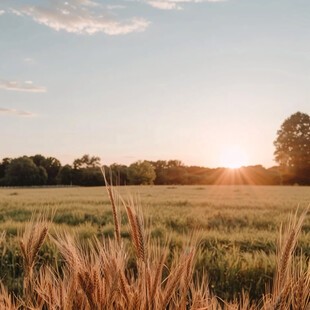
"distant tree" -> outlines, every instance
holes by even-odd
[[[72,183],[72,167],[70,165],[66,165],[62,167],[61,168],[56,178],[57,182],[57,184],[66,185],[71,185]]]
[[[43,155],[39,154],[37,154],[33,156],[30,156],[30,158],[34,163],[37,167],[45,165],[44,164],[44,162],[46,159]]]
[[[150,162],[153,166],[155,170],[156,177],[154,181],[154,184],[159,185],[167,184],[167,170],[168,166],[167,161],[163,160],[159,160],[155,162]]]
[[[0,186],[6,186],[7,184],[5,177],[6,172],[10,163],[13,160],[10,158],[4,158],[0,164]]]
[[[82,157],[82,158],[74,160],[73,165],[74,169],[86,168],[93,167],[99,167],[100,165],[100,157],[92,156],[92,157],[87,154],[83,156]]]
[[[74,185],[87,186],[100,186],[105,184],[103,176],[100,167],[100,158],[95,156],[90,156],[87,154],[78,159],[75,159],[73,163],[72,178],[72,182]]]
[[[186,168],[187,176],[187,180],[188,184],[208,184],[208,177],[210,174],[212,170],[213,169],[197,166],[191,166],[187,167],[184,168]]]
[[[72,182],[74,185],[85,186],[101,186],[105,185],[104,179],[100,168],[98,167],[89,167],[87,168],[73,169],[72,172]]]
[[[53,157],[49,157],[45,158],[45,157],[39,154],[30,157],[36,165],[38,167],[43,167],[46,171],[48,176],[47,183],[49,185],[55,185],[57,182],[56,178],[61,167],[61,164],[59,160]]]
[[[61,168],[61,164],[59,160],[53,157],[47,157],[45,163],[43,167],[46,169],[48,175],[48,179],[47,184],[52,185],[56,184],[57,182],[56,178]]]
[[[4,158],[0,164],[0,179],[4,178],[5,177],[5,173],[9,165],[12,160],[11,158]]]
[[[157,184],[187,184],[188,182],[188,175],[186,167],[181,161],[177,160],[171,160],[167,161],[161,160],[159,160],[155,162],[151,162],[155,170],[156,176],[154,183]]]
[[[279,164],[283,173],[289,176],[292,182],[298,182],[302,183],[310,181],[309,175],[310,171],[310,118],[308,114],[297,112],[284,121],[277,133],[277,137],[274,143],[276,149],[274,153],[275,159]]]
[[[155,171],[153,166],[150,162],[146,161],[137,161],[129,166],[128,171],[128,179],[130,184],[137,185],[142,185],[153,184],[154,181],[156,177]]]
[[[47,184],[48,180],[48,175],[44,167],[40,166],[39,168],[38,166],[38,179],[35,185],[43,185]]]
[[[82,169],[82,175],[81,184],[79,185],[86,186],[104,186],[105,184],[103,176],[100,168],[98,167],[88,167],[90,168],[86,168]]]
[[[182,161],[178,160],[169,160],[167,163],[167,167],[169,168],[174,167],[172,168],[179,167],[184,167],[184,163],[183,165]]]
[[[108,180],[111,176],[112,178],[111,182],[116,185],[124,185],[128,184],[128,180],[127,173],[128,168],[126,165],[116,164],[118,163],[114,163],[109,166],[104,166],[106,174]]]
[[[37,167],[31,159],[27,156],[23,156],[12,160],[8,167],[6,171],[5,178],[7,185],[16,186],[44,185],[47,181],[47,174],[45,169],[41,166]]]
[[[168,161],[167,178],[167,184],[187,184],[187,177],[188,177],[185,165],[180,161],[178,160],[170,160]]]

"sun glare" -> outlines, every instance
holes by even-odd
[[[233,146],[225,149],[222,151],[220,159],[221,165],[223,167],[235,169],[247,165],[247,156],[245,151],[241,148],[237,146]]]

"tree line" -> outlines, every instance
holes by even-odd
[[[243,167],[237,170],[222,168],[213,169],[196,166],[187,166],[178,160],[168,160],[148,161],[144,160],[133,163],[129,166],[118,164],[107,165],[103,166],[107,177],[113,181],[113,183],[120,185],[144,185],[151,184],[160,185],[221,184],[280,184],[281,180],[279,172],[277,168],[266,169],[260,165],[256,166]],[[100,158],[95,156],[84,155],[82,158],[75,159],[72,165],[66,165],[62,166],[59,160],[53,157],[46,157],[38,154],[33,156],[24,156],[16,158],[4,158],[0,164],[0,186],[28,186],[61,185],[96,186],[106,185],[101,171]]]
[[[206,185],[221,184],[226,185],[235,184],[268,185],[295,184],[310,185],[310,118],[308,114],[297,112],[285,120],[277,133],[277,137],[274,142],[275,148],[275,159],[279,165],[268,169],[260,165],[242,167],[238,169],[218,168],[209,168],[197,166],[187,166],[178,160],[138,161],[128,166],[115,163],[111,165],[102,167],[108,177],[110,177],[114,184],[123,185],[139,185],[144,184],[167,185]],[[61,165],[59,159],[38,154],[33,156],[24,156],[16,158],[4,158],[0,163],[0,186],[31,186],[54,185],[101,186],[105,183],[101,170],[100,157],[85,155],[73,161],[72,165]]]

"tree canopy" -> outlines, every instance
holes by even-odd
[[[310,166],[310,116],[305,113],[297,112],[285,120],[277,132],[277,137],[274,143],[276,149],[274,153],[275,159],[279,164],[283,172],[284,176],[285,182],[307,183],[309,178]]]
[[[23,156],[12,160],[9,165],[6,171],[5,178],[6,183],[11,186],[21,186],[38,185],[42,185],[46,184],[47,178],[47,173],[45,169],[41,166],[37,167],[31,159],[25,156]]]
[[[74,169],[85,168],[96,167],[100,166],[100,157],[92,156],[86,154],[81,157],[82,158],[76,159],[74,160],[73,165]]]
[[[149,184],[153,184],[154,181],[156,177],[155,171],[153,166],[150,162],[146,161],[137,161],[129,166],[128,171],[128,177],[130,184],[138,185],[140,184],[145,185]]]
[[[61,168],[61,164],[59,160],[53,157],[49,157],[45,158],[45,157],[39,154],[32,156],[29,158],[35,163],[37,167],[42,167],[45,169],[48,176],[47,180],[47,184],[49,185],[53,185],[57,184],[57,176]]]

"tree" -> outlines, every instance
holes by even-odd
[[[185,166],[181,161],[177,160],[171,160],[167,161],[161,160],[159,160],[155,162],[151,162],[155,170],[156,176],[154,183],[157,184],[187,184],[188,182],[188,174]]]
[[[55,185],[57,182],[56,178],[60,170],[61,166],[61,164],[59,160],[53,157],[49,157],[45,158],[45,157],[39,154],[30,157],[36,165],[38,167],[43,167],[46,171],[48,176],[47,183],[49,185]]]
[[[114,163],[109,166],[106,166],[104,167],[107,178],[112,184],[119,185],[125,185],[128,183],[127,176],[127,171],[128,167],[126,165],[116,164],[118,163]],[[111,181],[110,179],[111,176]]]
[[[177,160],[169,160],[167,164],[168,167],[167,172],[167,184],[186,184],[187,182],[187,172],[184,165],[181,161]]]
[[[4,158],[0,164],[0,186],[4,186],[8,185],[6,183],[5,175],[8,168],[10,164],[10,162],[13,160],[10,158]]]
[[[69,165],[65,165],[60,169],[56,179],[58,184],[65,185],[71,185],[72,183],[72,167]]]
[[[73,165],[74,169],[87,168],[93,167],[97,167],[100,166],[100,157],[93,156],[91,157],[87,154],[82,157],[82,158],[74,160]]]
[[[12,160],[11,158],[4,158],[0,164],[0,179],[4,178],[5,177],[5,173]]]
[[[39,154],[37,154],[33,156],[30,156],[30,158],[34,163],[37,167],[42,166],[43,166],[44,162],[46,159],[43,155]]]
[[[95,156],[90,156],[86,154],[79,159],[75,159],[73,163],[72,178],[72,182],[74,185],[89,186],[101,186],[105,184],[103,176],[101,172],[100,165],[100,158]]]
[[[47,179],[47,175],[46,171],[42,166],[38,167],[35,164],[28,156],[24,156],[12,160],[8,167],[6,171],[5,180],[7,185],[16,186],[25,186],[38,185],[42,185],[46,184]]]
[[[310,163],[310,117],[308,114],[297,112],[285,120],[281,126],[280,130],[277,131],[277,138],[274,143],[276,149],[274,153],[276,162],[278,162],[283,173],[290,178],[292,182],[299,182],[303,183],[309,181]]]
[[[154,184],[158,185],[167,184],[167,170],[168,166],[167,161],[163,160],[159,160],[155,162],[151,162],[155,170],[156,177],[154,181]]]
[[[155,171],[153,166],[150,162],[146,161],[137,161],[129,166],[128,171],[128,179],[130,184],[137,185],[142,185],[153,184],[154,181],[156,177]]]

